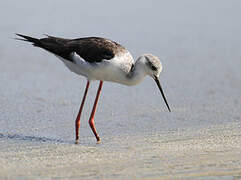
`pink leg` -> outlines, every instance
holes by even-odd
[[[76,139],[75,143],[78,144],[79,134],[80,123],[80,119],[82,111],[84,104],[87,94],[90,82],[88,80],[87,82],[84,94],[80,108],[79,112],[76,118],[75,125],[76,135]]]
[[[100,142],[100,138],[97,133],[96,130],[94,122],[94,118],[97,106],[97,105],[99,98],[103,83],[103,81],[100,81],[99,87],[97,93],[96,97],[92,111],[89,121],[89,124],[97,140],[97,144],[98,143]]]

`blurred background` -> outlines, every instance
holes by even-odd
[[[135,60],[142,53],[151,53],[156,55],[161,59],[164,68],[160,78],[169,104],[173,112],[169,114],[155,84],[149,77],[141,84],[134,87],[128,87],[108,82],[104,84],[98,111],[96,117],[96,125],[99,130],[100,136],[114,136],[122,134],[160,132],[193,127],[204,127],[208,125],[232,122],[240,122],[241,94],[241,30],[240,13],[241,1],[235,0],[203,0],[139,1],[135,0],[131,1],[124,0],[120,1],[99,1],[95,0],[83,1],[72,0],[68,1],[61,0],[41,1],[24,0],[20,1],[10,0],[0,2],[0,128],[0,132],[38,136],[72,140],[74,136],[74,122],[84,90],[86,80],[72,73],[54,56],[27,43],[14,40],[16,32],[40,38],[45,34],[68,38],[74,38],[88,36],[99,36],[108,38],[118,42],[127,48],[132,54]],[[97,88],[97,83],[92,83],[82,118],[82,127],[79,132],[81,137],[92,137],[87,121],[91,110]]]

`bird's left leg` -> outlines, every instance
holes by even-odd
[[[97,107],[97,105],[101,91],[103,83],[103,81],[100,81],[99,86],[96,97],[92,111],[89,121],[89,124],[97,140],[97,143],[100,143],[100,138],[96,131],[95,125],[94,122],[94,118]]]
[[[84,106],[85,101],[88,91],[90,83],[88,80],[87,82],[84,94],[80,108],[79,112],[76,118],[75,124],[76,136],[75,144],[78,144],[79,136],[80,121],[80,117]]]

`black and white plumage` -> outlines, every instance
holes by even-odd
[[[162,66],[160,60],[156,56],[149,54],[145,54],[141,56],[135,61],[127,49],[115,42],[108,39],[97,37],[89,37],[74,39],[67,39],[49,36],[45,38],[39,39],[24,35],[15,34],[20,37],[15,39],[31,42],[35,46],[46,50],[52,53],[62,60],[65,65],[73,72],[86,77],[87,81],[86,90],[76,122],[79,122],[80,115],[81,113],[90,82],[92,80],[99,80],[100,84],[95,103],[90,120],[90,125],[96,137],[97,141],[101,140],[96,132],[93,122],[91,125],[91,117],[93,120],[97,103],[103,82],[104,81],[109,81],[127,85],[135,85],[141,82],[145,77],[147,75],[151,76],[157,84],[169,111],[170,109],[165,97],[158,78],[162,70]],[[78,134],[77,132],[78,128],[76,124],[76,140],[78,140]]]

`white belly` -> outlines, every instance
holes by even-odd
[[[134,61],[132,57],[128,51],[124,54],[116,55],[113,59],[109,60],[103,60],[99,62],[90,63],[82,59],[78,54],[74,53],[72,54],[73,62],[68,61],[62,58],[57,56],[57,57],[61,59],[66,66],[73,72],[79,75],[85,76],[88,80],[95,80],[110,81],[125,84],[127,74],[128,74]]]

